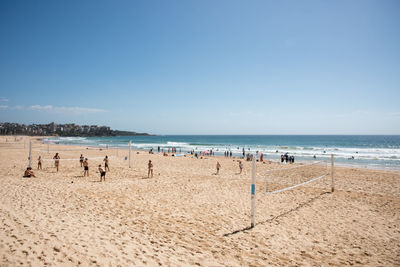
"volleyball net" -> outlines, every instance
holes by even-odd
[[[305,186],[310,184],[314,187],[324,187],[328,186],[329,181],[323,178],[329,177],[328,161],[318,161],[316,162],[310,163],[292,167],[275,169],[266,171],[261,174],[264,179],[264,195],[270,195],[275,194],[294,189],[301,186]]]
[[[65,161],[75,161],[79,162],[80,160],[80,158],[62,158],[58,159],[60,162]],[[98,156],[96,157],[84,157],[87,158],[88,160],[103,159],[106,157],[102,156]],[[43,161],[53,161],[56,159],[52,158],[42,158]],[[113,156],[108,156],[108,159],[112,159],[116,157]]]
[[[306,203],[312,199],[317,198],[325,193],[334,191],[334,158],[332,154],[331,161],[319,161],[289,165],[285,166],[281,165],[277,168],[268,170],[256,170],[256,162],[253,161],[251,196],[251,227],[255,227],[257,217],[260,222],[276,217],[289,211],[297,209],[301,203]]]

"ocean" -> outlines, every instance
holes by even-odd
[[[152,148],[155,153],[159,148],[168,151],[168,148],[175,147],[178,153],[186,153],[192,150],[199,152],[210,150],[214,151],[215,155],[224,155],[224,151],[232,151],[234,157],[242,155],[244,149],[246,154],[258,151],[263,153],[266,160],[279,160],[281,154],[288,153],[295,156],[296,161],[306,161],[318,159],[324,159],[329,160],[331,154],[335,154],[335,163],[342,165],[348,165],[358,167],[400,170],[400,135],[279,135],[161,135],[157,136],[128,136],[106,137],[62,137],[45,139],[52,143],[56,143],[68,145],[80,145],[90,147],[109,147],[127,149],[129,141],[132,141],[132,148],[142,150],[148,150]]]

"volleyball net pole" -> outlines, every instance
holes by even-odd
[[[256,161],[255,157],[253,157],[252,171],[252,175],[251,194],[251,227],[252,229],[255,225],[255,221],[256,203]]]

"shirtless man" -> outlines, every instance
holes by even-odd
[[[102,182],[103,178],[105,182],[105,178],[106,172],[102,167],[100,164],[98,167],[98,169],[100,173],[100,182]]]
[[[57,170],[57,173],[59,171],[59,167],[60,157],[58,153],[57,152],[53,158],[55,161],[55,166]]]
[[[219,173],[220,167],[221,169],[221,163],[220,165],[219,161],[217,161],[216,168],[217,170],[216,175],[220,174]]]
[[[86,176],[86,173],[89,178],[89,167],[88,160],[86,157],[83,163],[84,171],[83,177],[84,176]]]
[[[148,167],[148,178],[150,178],[150,173],[152,178],[153,176],[153,165],[151,161],[152,160],[149,160]]]
[[[105,169],[105,171],[110,171],[109,166],[109,159],[107,155],[106,155],[103,161],[104,161]]]
[[[42,160],[41,156],[39,156],[38,161],[38,171],[39,169],[42,170]]]

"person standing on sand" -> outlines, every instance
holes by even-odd
[[[42,170],[42,160],[41,156],[39,156],[38,161],[38,171],[39,169]]]
[[[83,163],[84,171],[83,177],[84,175],[85,177],[86,173],[89,178],[89,169],[88,160],[86,157]]]
[[[84,157],[82,153],[80,156],[80,166],[83,167]]]
[[[105,169],[105,171],[110,171],[109,166],[109,159],[107,155],[106,155],[103,161],[104,161]]]
[[[151,175],[151,179],[153,176],[153,165],[151,161],[152,160],[149,160],[148,167],[148,178],[150,178],[150,173]]]
[[[220,161],[217,161],[216,168],[217,169],[216,174],[217,176],[219,173],[219,169],[220,171],[221,166],[219,162]]]
[[[98,169],[100,173],[100,182],[102,182],[103,178],[105,182],[105,178],[106,172],[102,167],[100,164],[98,167]]]
[[[55,165],[57,172],[59,171],[59,167],[60,157],[58,153],[57,152],[53,158],[55,161]]]
[[[240,170],[239,174],[241,174],[243,169],[243,165],[241,161],[239,161],[239,166]]]

